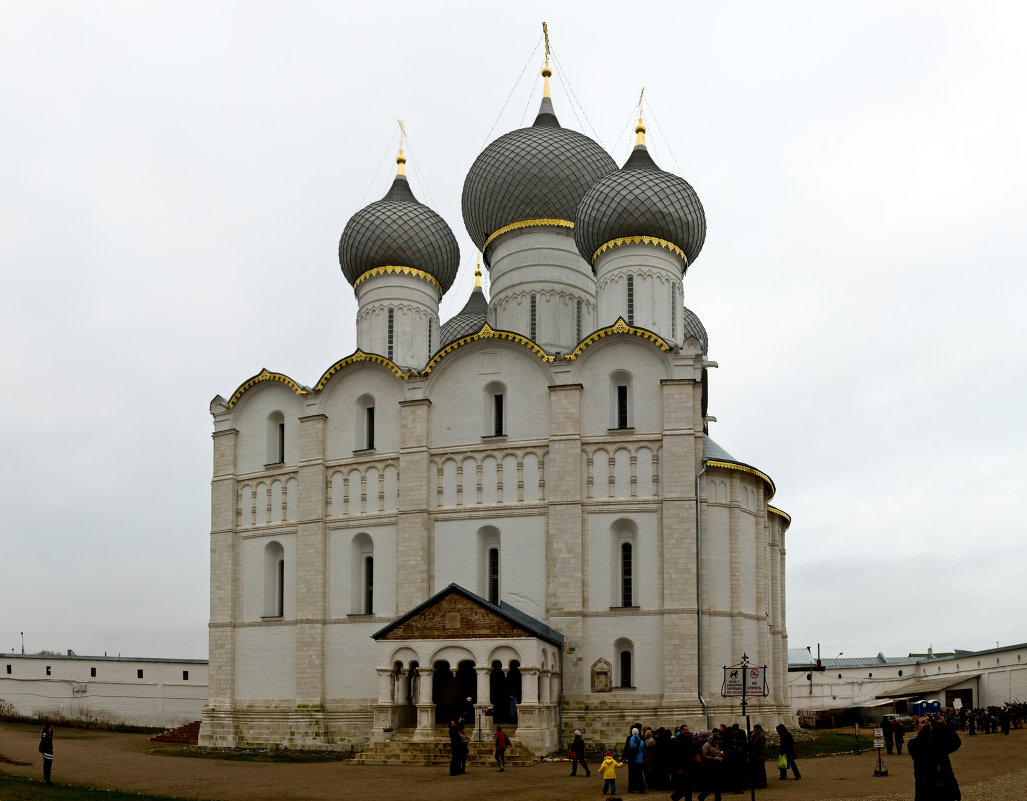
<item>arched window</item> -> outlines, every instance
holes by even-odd
[[[620,573],[621,577],[620,586],[620,605],[623,607],[630,607],[634,605],[633,584],[633,547],[631,542],[622,542],[620,549]]]
[[[483,413],[484,425],[484,436],[503,436],[507,435],[506,416],[506,386],[501,382],[491,382],[485,386],[484,395],[484,409]]]
[[[387,314],[387,356],[390,360],[394,360],[394,310],[390,308]]]
[[[358,615],[374,615],[373,595],[374,581],[374,542],[367,533],[360,532],[353,537],[351,543],[351,614]]]
[[[634,324],[634,283],[633,276],[627,276],[626,297],[627,322],[630,326]]]
[[[530,340],[535,341],[537,337],[537,299],[535,294],[530,295]]]
[[[366,394],[359,397],[357,402],[355,450],[373,450],[375,446],[375,399],[370,395]]]
[[[616,686],[620,688],[630,688],[634,687],[633,665],[633,644],[631,640],[624,638],[616,640],[614,646],[617,658]]]
[[[278,541],[272,541],[265,546],[264,593],[264,618],[279,618],[284,617],[285,584],[285,559],[283,546]]]
[[[611,607],[639,607],[638,599],[637,552],[637,525],[631,519],[618,519],[610,528],[611,586]]]
[[[633,427],[633,415],[632,382],[630,373],[623,371],[617,371],[610,375],[610,412],[609,429],[629,429]]]
[[[487,582],[488,598],[489,602],[498,605],[499,601],[499,551],[498,547],[488,548],[487,561]]]
[[[284,416],[281,411],[274,411],[267,418],[267,451],[266,464],[271,465],[284,463],[285,447],[285,425]]]
[[[501,569],[500,532],[495,526],[484,526],[477,531],[478,548],[478,593],[492,603],[498,605],[500,601],[501,575]]]

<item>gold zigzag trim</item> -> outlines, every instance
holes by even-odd
[[[337,362],[325,372],[315,387],[315,390],[319,391],[324,388],[329,378],[337,372],[351,364],[363,362],[371,362],[383,365],[403,380],[409,380],[410,374],[404,371],[393,362],[385,357],[372,353],[366,353],[358,349],[355,353]]]
[[[768,475],[754,468],[731,462],[727,462],[715,460],[706,460],[706,464],[710,466],[733,470],[755,475],[765,481],[770,487],[772,491],[776,491],[774,483]]]
[[[431,284],[442,294],[443,289],[439,281],[427,272],[409,266],[384,265],[368,270],[360,275],[353,285],[354,289],[366,279],[380,275],[389,274],[407,274],[424,280]]]
[[[591,261],[594,264],[598,256],[606,250],[610,250],[616,247],[631,244],[652,244],[669,250],[680,257],[684,261],[687,267],[688,260],[686,255],[683,250],[673,243],[667,240],[651,236],[643,235],[635,235],[637,236],[620,237],[609,241],[601,245],[593,254]]]
[[[574,223],[568,220],[553,218],[539,218],[519,221],[506,225],[492,233],[485,241],[481,249],[483,253],[490,243],[500,236],[511,231],[531,227],[541,227],[546,226],[557,227],[574,228]]]
[[[660,346],[661,350],[666,351],[671,350],[671,346],[664,340],[656,334],[645,329],[629,326],[620,316],[614,325],[598,330],[585,339],[569,354],[564,357],[568,361],[576,359],[588,346],[607,336],[614,334],[630,334],[652,342]]]
[[[791,522],[791,517],[787,513],[768,504],[767,509],[769,513],[778,515],[784,519],[789,526]]]
[[[512,341],[525,346],[545,362],[552,362],[556,359],[528,338],[514,332],[492,329],[486,322],[478,333],[466,336],[451,343],[437,353],[421,372],[422,375],[427,376],[441,359],[449,353],[462,346],[475,341],[490,339],[499,339]]]
[[[276,373],[263,369],[260,374],[252,378],[243,384],[237,389],[227,404],[230,409],[247,390],[260,383],[271,381],[277,381],[285,384],[295,392],[298,396],[305,397],[308,392],[290,378],[284,374]]]

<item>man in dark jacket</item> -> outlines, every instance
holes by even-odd
[[[962,797],[951,766],[949,755],[961,747],[961,740],[955,731],[938,718],[923,717],[919,720],[917,736],[910,741],[908,749],[913,761],[915,789],[915,801],[957,801]]]
[[[755,724],[752,731],[749,742],[750,772],[752,786],[759,789],[766,788],[767,781],[765,761],[766,757],[766,736],[760,724]]]

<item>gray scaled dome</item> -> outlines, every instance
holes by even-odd
[[[539,113],[532,126],[515,130],[498,138],[486,147],[473,163],[465,179],[462,195],[462,212],[466,229],[479,250],[484,254],[487,240],[496,232],[514,223],[545,220],[573,222],[578,203],[595,181],[616,169],[616,163],[600,145],[581,133],[560,127],[550,99],[547,95],[542,101]]]
[[[440,335],[440,348],[445,346],[463,337],[479,332],[487,320],[488,303],[484,296],[480,283],[480,272],[476,272],[476,282],[470,297],[464,307],[453,317],[448,320],[441,326]]]
[[[645,129],[640,120],[637,130],[639,140],[622,168],[598,180],[581,200],[575,215],[575,241],[580,254],[592,265],[600,248],[617,240],[638,236],[654,237],[670,243],[680,250],[686,260],[685,269],[697,258],[703,246],[706,232],[705,214],[696,192],[686,180],[660,169],[649,155],[644,142]]]
[[[438,281],[444,293],[451,286],[456,276],[459,263],[459,249],[452,230],[439,214],[416,200],[403,173],[402,165],[406,160],[400,155],[400,170],[387,194],[380,200],[370,204],[353,215],[346,225],[339,243],[339,259],[344,276],[352,285],[368,271],[385,266],[406,267],[423,271]]]
[[[690,336],[696,338],[701,347],[701,352],[705,357],[708,353],[708,335],[706,329],[697,315],[691,310],[683,306],[682,331],[682,341],[687,340]]]

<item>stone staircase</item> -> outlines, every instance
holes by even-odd
[[[172,743],[197,745],[201,725],[201,721],[194,721],[178,728],[169,730],[150,738],[152,741]]]
[[[440,727],[432,741],[412,740],[412,731],[396,731],[389,741],[372,744],[353,759],[353,764],[388,766],[424,766],[441,767],[450,765],[451,751],[447,730]],[[483,732],[483,741],[479,742],[474,739],[477,733],[472,731],[467,760],[467,768],[496,768],[492,735],[488,732]],[[503,727],[512,741],[506,753],[507,767],[524,767],[536,764],[541,760],[515,739],[515,729]]]

